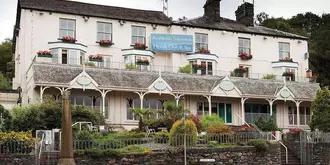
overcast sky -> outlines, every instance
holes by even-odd
[[[303,13],[309,11],[320,15],[323,13],[330,13],[330,0],[255,0],[255,12],[256,14],[264,11],[272,16],[279,17],[283,17],[287,18],[297,14],[298,13]],[[203,15],[203,6],[206,0],[169,0],[169,15],[175,19],[184,16],[191,18],[197,17]],[[0,0],[0,42],[7,37],[12,37],[12,33],[14,24],[16,17],[16,12],[17,0]],[[161,0],[75,0],[78,1],[107,5],[134,8],[140,9],[157,10],[162,10],[162,4]],[[234,19],[235,15],[234,13],[237,8],[244,0],[222,0],[221,5],[221,16],[224,17]]]

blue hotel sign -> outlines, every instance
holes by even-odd
[[[179,52],[177,53],[184,52],[193,52],[193,36],[191,35],[182,35],[164,34],[151,34],[151,50],[157,52]]]

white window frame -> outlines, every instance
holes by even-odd
[[[60,18],[59,21],[59,37],[62,38],[64,36],[69,36],[76,38],[76,20],[72,19]],[[69,23],[71,20],[73,24],[73,28],[71,28],[69,27]],[[62,25],[62,21],[66,21],[63,23],[67,26],[64,27],[61,27]],[[61,34],[61,31],[63,31],[67,34],[63,35]],[[69,32],[73,32],[73,36],[71,35],[69,35],[68,31]]]
[[[195,33],[195,51],[198,52],[199,50],[199,49],[203,48],[207,50],[208,50],[208,34],[202,33]]]
[[[238,49],[238,53],[244,52],[245,53],[251,54],[251,39],[249,38],[244,38],[240,37],[238,38],[239,42]]]
[[[284,42],[279,42],[279,59],[280,59],[290,58],[291,54],[290,56],[290,43]]]
[[[294,81],[296,79],[296,74],[297,70],[298,69],[294,68],[285,67],[285,72],[293,72],[294,73],[293,75],[294,77]],[[287,77],[287,79],[285,80],[289,81],[293,81],[291,78],[292,77]]]
[[[103,61],[101,62],[94,62],[97,67],[109,68],[110,69],[111,68],[112,56],[97,54],[103,57]]]
[[[97,41],[104,40],[109,40],[113,41],[112,31],[113,27],[112,29],[112,23],[104,22],[97,22]],[[109,29],[106,29],[107,24],[109,27]],[[106,35],[109,35],[109,38],[106,37]],[[102,36],[100,39],[100,35]],[[101,28],[102,30],[99,29]],[[102,25],[102,29],[101,27]]]
[[[133,45],[137,42],[138,42],[142,43],[146,44],[146,27],[142,26],[131,26],[131,44]],[[134,30],[135,28],[137,29],[136,34],[134,34]],[[137,38],[136,40],[133,38]],[[141,38],[143,41],[141,42]]]

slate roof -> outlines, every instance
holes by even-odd
[[[155,72],[145,72],[110,69],[90,68],[86,68],[86,72],[97,82],[99,86],[111,88],[112,87],[135,88],[146,89],[159,77],[159,73]],[[182,74],[166,73],[162,73],[162,78],[172,87],[173,91],[200,92],[210,92],[219,79],[221,79],[224,77],[206,76],[199,76]],[[53,83],[68,84],[77,76],[83,71],[82,67],[75,67],[64,65],[57,65],[37,64],[33,64],[34,76],[34,80],[36,84],[44,84]]]
[[[245,33],[249,33],[262,35],[277,36],[292,38],[302,39],[305,40],[309,38],[302,36],[285,32],[274,29],[266,28],[268,27],[256,26],[247,26],[239,22],[225,18],[220,18],[222,19],[218,22],[205,18],[207,17],[202,16],[197,18],[181,21],[174,22],[174,24],[184,26],[189,26],[201,28],[214,29],[221,30],[238,32]]]
[[[285,85],[283,81],[273,80],[257,80],[253,79],[239,78],[231,77],[232,82],[233,82],[240,91],[245,95],[269,96],[273,96],[279,92]],[[319,84],[315,83],[301,82],[286,82],[286,85],[296,98],[301,99],[312,99],[316,97],[317,90],[321,89],[320,88]]]
[[[74,14],[88,16],[100,17],[112,19],[124,20],[140,22],[160,24],[164,24],[168,25],[171,24],[171,20],[164,13],[160,11],[153,11],[133,9],[126,8],[101,5],[91,4],[79,2],[63,0],[19,0],[19,4],[21,8],[47,11],[63,13]]]
[[[63,13],[80,15],[106,18],[120,20],[125,20],[129,21],[165,25],[170,25],[189,26],[201,28],[221,30],[231,31],[244,33],[264,35],[286,37],[290,38],[294,38],[306,40],[307,38],[305,37],[276,30],[264,27],[258,26],[247,26],[236,21],[224,18],[221,18],[220,22],[216,22],[208,19],[204,16],[184,21],[173,21],[162,12],[158,11],[142,10],[126,8],[101,5],[84,3],[80,2],[64,0],[19,0],[19,7],[26,9],[30,9]]]
[[[133,88],[145,90],[159,77],[159,73],[155,72],[145,72],[110,69],[90,68],[86,68],[86,72],[102,87],[111,88]],[[184,74],[162,73],[162,77],[172,88],[174,92],[203,93],[208,93],[219,84],[224,77],[212,76],[201,76]],[[39,64],[33,64],[34,77],[33,77],[36,84],[47,84],[51,83],[60,84],[65,84],[69,85],[70,82],[83,71],[82,67],[76,67],[65,65]],[[243,95],[249,95],[274,97],[285,85],[283,81],[267,80],[260,80],[230,77],[230,78],[237,88],[241,91]],[[315,83],[295,82],[287,82],[287,86],[297,99],[311,99],[315,98],[317,90],[320,89],[319,85]]]

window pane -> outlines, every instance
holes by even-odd
[[[66,29],[67,27],[67,21],[63,19],[60,19],[60,28],[62,29]]]
[[[67,31],[65,30],[60,30],[60,37],[67,36]]]
[[[71,30],[75,30],[75,21],[72,20],[68,20],[68,27],[67,28]]]
[[[140,108],[141,107],[140,104],[141,106],[140,102],[141,103],[140,100],[141,99],[134,99],[134,108]]]
[[[195,43],[196,41],[196,45],[197,43],[201,43],[201,38],[200,34],[197,34],[195,35],[196,39]]]
[[[98,32],[104,32],[104,24],[102,23],[98,23]]]
[[[145,28],[144,27],[140,27],[139,30],[139,35],[145,37]]]
[[[67,31],[68,36],[75,37],[74,35],[74,31]]]
[[[107,33],[111,33],[111,24],[107,23],[105,25],[105,32]]]
[[[106,40],[110,40],[111,38],[110,39],[110,34],[104,34],[104,39]]]
[[[137,27],[134,27],[133,25],[132,30],[132,34],[133,36],[137,36],[138,35],[138,31]]]

